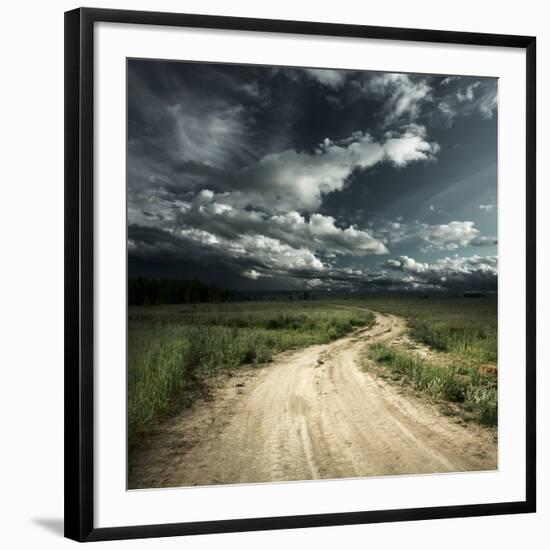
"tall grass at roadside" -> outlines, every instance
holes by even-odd
[[[465,410],[472,414],[479,423],[487,425],[496,425],[498,416],[496,379],[492,377],[481,377],[478,367],[452,367],[439,365],[422,359],[412,354],[398,350],[384,344],[374,344],[369,349],[369,358],[386,368],[397,378],[406,384],[433,397],[443,399],[462,404]]]
[[[441,323],[423,321],[410,321],[410,334],[414,339],[427,345],[438,351],[442,351],[456,354],[479,363],[497,361],[497,335],[496,330],[486,327],[471,328],[467,327],[454,327]]]
[[[464,364],[496,363],[498,359],[498,340],[497,335],[498,323],[496,295],[477,298],[468,298],[439,296],[431,296],[427,299],[409,296],[391,297],[378,296],[365,300],[366,306],[382,313],[391,313],[405,317],[408,322],[410,336],[416,341],[427,345],[435,350],[452,354],[455,360],[461,360]]]
[[[358,326],[367,326],[374,322],[373,314],[363,309],[328,306],[324,305],[306,308],[297,306],[253,308],[241,311],[238,307],[210,308],[184,308],[162,307],[132,311],[129,317],[128,346],[128,438],[131,446],[160,419],[170,413],[177,399],[190,403],[200,389],[206,377],[246,364],[259,365],[270,361],[274,353],[331,341],[348,333]]]

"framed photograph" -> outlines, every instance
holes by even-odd
[[[65,185],[66,189],[65,454],[65,531],[68,538],[87,541],[535,512],[536,507],[535,454],[535,37],[84,8],[65,13]]]

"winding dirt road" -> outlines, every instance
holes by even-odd
[[[366,347],[373,342],[391,342],[405,331],[404,321],[396,316],[378,314],[375,325],[334,342],[280,355],[266,368],[240,370],[214,391],[213,399],[203,400],[161,425],[150,437],[149,444],[133,452],[130,461],[129,489],[140,488],[359,477],[402,474],[489,470],[497,468],[497,449],[495,432],[472,424],[465,426],[440,413],[436,406],[414,396],[362,369]]]

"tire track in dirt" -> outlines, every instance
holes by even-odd
[[[213,399],[200,401],[160,426],[152,434],[148,444],[134,450],[130,458],[129,489],[138,488],[263,482],[486,470],[497,469],[497,448],[494,431],[471,424],[464,426],[441,414],[436,406],[406,393],[361,368],[366,348],[373,342],[391,342],[405,331],[405,321],[397,316],[376,314],[376,324],[331,343],[279,355],[273,364],[260,369],[241,369],[214,392]]]

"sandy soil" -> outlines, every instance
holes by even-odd
[[[390,342],[401,336],[405,329],[404,320],[394,316],[377,314],[376,325],[331,343],[279,355],[274,363],[260,369],[241,369],[215,389],[211,399],[197,401],[194,406],[170,419],[155,430],[147,443],[133,452],[130,458],[129,489],[140,488],[281,481],[483,470],[497,469],[496,431],[471,424],[463,425],[442,414],[436,406],[378,378],[360,367],[365,360],[365,348],[373,342]]]

